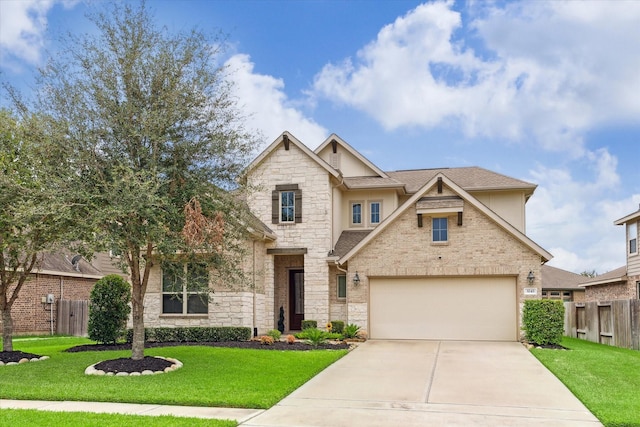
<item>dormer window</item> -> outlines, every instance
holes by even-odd
[[[381,202],[377,201],[373,201],[369,203],[370,219],[370,224],[372,225],[376,225],[380,223],[381,219]]]

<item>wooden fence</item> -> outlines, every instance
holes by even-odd
[[[626,348],[640,350],[640,300],[636,299],[604,301],[594,302],[565,302],[565,335],[594,342]]]
[[[57,326],[56,330],[58,334],[78,336],[88,336],[88,328],[89,302],[85,300],[58,300],[57,321]]]

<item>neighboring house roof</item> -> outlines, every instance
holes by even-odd
[[[620,283],[622,284],[626,283],[626,279],[627,267],[623,266],[603,274],[595,277],[579,285],[583,287],[591,286],[609,284],[616,284]]]
[[[531,249],[540,255],[544,262],[550,260],[553,256],[548,252],[528,237],[472,196],[460,186],[449,178],[444,174],[440,172],[435,175],[401,206],[397,209],[370,233],[338,260],[339,264],[343,264],[347,261],[379,234],[383,231],[410,207],[414,205],[426,192],[437,184],[438,178],[442,178],[442,182],[466,201],[490,218],[502,228]]]
[[[245,174],[257,166],[274,152],[280,145],[293,144],[325,170],[331,175],[336,178],[340,177],[340,172],[333,168],[314,152],[287,131],[285,131],[268,147],[257,157],[251,162],[245,170]]]
[[[537,186],[534,184],[493,172],[483,168],[477,167],[462,167],[458,168],[445,168],[413,170],[404,170],[391,172],[387,172],[390,178],[405,184],[407,193],[412,194],[418,191],[438,174],[444,174],[467,192],[472,191],[509,190],[525,190],[528,197],[532,194]]]
[[[541,277],[542,289],[551,290],[582,290],[585,289],[579,285],[585,282],[591,280],[591,278],[565,270],[546,265],[542,265],[541,270]]]
[[[614,222],[614,225],[622,225],[628,222],[630,222],[637,219],[640,219],[640,208],[639,210],[624,217],[619,219]]]
[[[37,274],[45,274],[59,276],[87,278],[101,279],[104,275],[100,270],[79,255],[57,252],[55,253],[44,253],[38,267],[31,272]]]
[[[335,139],[338,143],[355,157],[371,169],[381,177],[384,178],[388,178],[387,174],[366,158],[337,135],[334,133],[328,137],[320,146],[315,149],[315,153],[319,153],[328,145]]]
[[[369,234],[372,230],[349,230],[347,231],[343,231],[340,236],[331,255],[340,258],[346,254]]]

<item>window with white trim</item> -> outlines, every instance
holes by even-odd
[[[359,226],[363,225],[363,203],[359,201],[357,202],[352,202],[351,205],[351,215],[350,224],[354,226]]]
[[[340,299],[345,299],[346,297],[346,275],[337,275],[337,298]]]
[[[432,242],[438,242],[442,243],[448,241],[448,217],[433,217],[432,220]]]
[[[209,275],[207,265],[203,263],[163,263],[162,268],[162,314],[208,314],[208,299],[209,295],[208,291]]]
[[[376,225],[380,223],[381,221],[381,202],[379,201],[371,201],[369,204],[369,216],[370,224],[372,225]]]
[[[628,237],[628,242],[629,254],[637,254],[638,252],[637,240],[638,234],[638,223],[634,222],[627,225]]]

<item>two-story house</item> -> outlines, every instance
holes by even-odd
[[[629,299],[640,299],[640,251],[638,247],[638,242],[640,238],[640,207],[639,210],[615,221],[614,225],[621,225],[625,227],[626,255],[626,265],[623,266],[598,276],[582,284],[585,289],[585,301],[605,301]]]
[[[525,299],[541,297],[541,265],[553,256],[525,235],[525,204],[535,191],[536,185],[476,167],[431,169],[384,172],[334,133],[313,151],[288,132],[284,133],[247,166],[246,177],[248,184],[256,189],[249,201],[250,210],[265,225],[254,229],[245,266],[252,282],[234,288],[217,289],[209,305],[195,302],[190,307],[188,294],[178,308],[166,303],[171,297],[162,289],[170,289],[159,267],[155,269],[147,292],[145,322],[149,326],[225,325],[250,326],[257,334],[276,328],[279,320],[284,320],[285,330],[299,330],[303,319],[316,320],[321,328],[332,319],[357,324],[373,338],[430,339],[517,340],[520,334],[522,304]],[[193,280],[200,276],[193,265]]]

